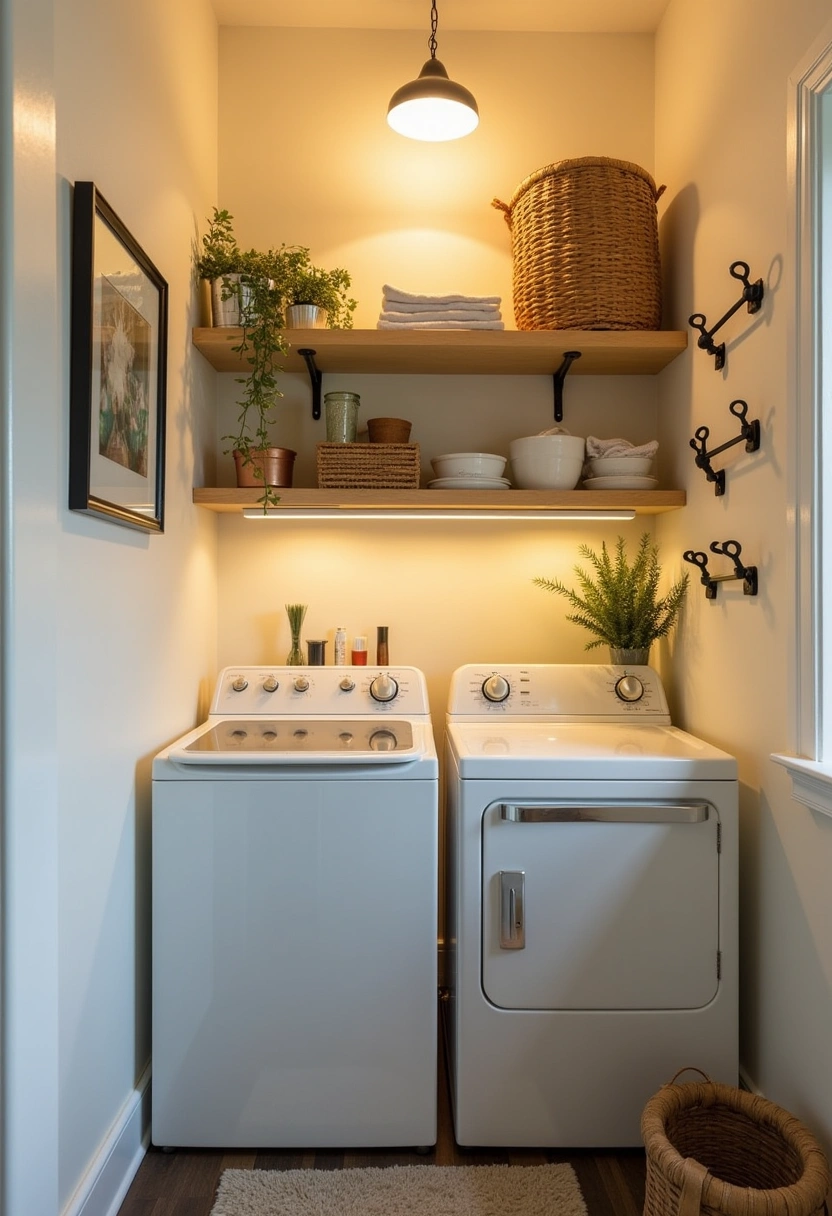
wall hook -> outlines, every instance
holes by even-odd
[[[689,324],[700,332],[697,345],[715,358],[715,370],[719,371],[723,369],[725,362],[725,343],[715,344],[712,339],[716,333],[735,312],[746,302],[748,314],[756,313],[760,309],[764,295],[764,286],[762,278],[750,283],[750,269],[747,263],[737,260],[729,266],[729,273],[743,283],[743,292],[739,299],[712,328],[708,331],[706,317],[700,313],[692,314],[689,318]]]
[[[581,351],[566,351],[563,356],[563,360],[558,370],[553,374],[554,392],[554,418],[556,422],[561,422],[563,418],[563,391],[565,378],[573,362],[581,357]]]
[[[322,374],[315,361],[316,350],[309,348],[298,348],[298,353],[306,362],[312,388],[312,416],[314,420],[319,420],[321,416]]]
[[[740,434],[708,452],[706,444],[711,432],[707,426],[701,426],[696,430],[694,438],[690,440],[690,446],[696,453],[695,464],[705,472],[707,480],[714,483],[714,492],[717,497],[725,494],[725,470],[714,470],[711,465],[711,459],[716,455],[744,440],[746,452],[754,452],[760,448],[760,420],[747,421],[748,404],[739,398],[730,403],[729,410],[740,422]]]
[[[700,551],[687,550],[683,554],[683,559],[696,566],[700,572],[700,582],[704,585],[706,599],[716,599],[719,582],[739,580],[743,582],[743,595],[754,596],[758,595],[758,574],[756,566],[745,566],[740,562],[741,544],[733,539],[722,542],[711,542],[709,547],[711,552],[729,557],[734,565],[734,574],[714,576],[708,572],[708,555]]]

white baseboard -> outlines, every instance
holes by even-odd
[[[61,1216],[116,1216],[132,1181],[147,1150],[150,1138],[150,1087],[151,1069],[149,1064],[133,1092],[125,1103],[105,1140],[92,1160],[76,1191],[62,1211]]]

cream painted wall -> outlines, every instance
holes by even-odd
[[[358,327],[375,327],[385,281],[412,291],[502,295],[512,325],[509,235],[502,214],[490,206],[495,195],[507,203],[521,180],[537,168],[568,156],[605,155],[635,161],[651,171],[653,159],[653,40],[647,35],[612,36],[447,32],[440,37],[439,55],[451,75],[475,93],[482,118],[479,129],[464,140],[432,145],[403,139],[386,126],[387,102],[397,87],[416,76],[428,54],[426,39],[409,31],[223,28],[220,37],[220,205],[233,212],[242,244],[266,247],[284,243],[308,245],[319,265],[342,265],[352,273]]]
[[[767,285],[763,310],[754,318],[743,311],[725,326],[729,354],[724,374],[714,373],[712,360],[694,348],[661,375],[659,385],[662,448],[672,481],[687,488],[688,509],[662,518],[657,531],[664,550],[706,549],[710,540],[739,539],[745,560],[760,567],[760,596],[752,601],[726,586],[713,603],[694,593],[673,661],[673,687],[681,724],[739,756],[741,780],[742,1063],[750,1084],[799,1115],[832,1146],[832,933],[832,821],[791,801],[787,775],[768,760],[771,752],[788,750],[793,730],[789,715],[792,603],[787,477],[790,398],[787,363],[795,268],[787,237],[787,80],[830,16],[827,0],[794,0],[786,13],[780,0],[709,0],[693,8],[683,0],[672,0],[656,40],[656,173],[670,185],[662,226],[663,248],[674,252],[668,260],[668,324],[681,328],[691,312],[702,311],[713,323],[739,296],[727,266],[742,258]],[[728,404],[741,397],[762,424],[762,449],[752,457],[738,447],[722,457],[728,469],[726,495],[717,499],[693,463],[687,442],[698,425],[710,425],[713,445],[733,435]]]
[[[217,28],[209,0],[114,5],[95,0],[55,0],[56,91],[62,386],[69,360],[69,257],[71,182],[92,179],[169,282],[167,465],[165,534],[152,537],[69,512],[64,508],[68,404],[65,388],[50,407],[47,425],[59,435],[61,473],[57,480],[60,607],[54,680],[44,695],[55,697],[58,721],[60,1202],[76,1211],[102,1164],[98,1150],[124,1119],[150,1057],[150,773],[153,753],[200,718],[198,700],[214,677],[216,562],[214,521],[191,505],[192,485],[212,476],[215,378],[190,344],[196,295],[192,281],[191,248],[216,192]],[[41,479],[39,493],[48,495],[50,481]]]
[[[475,91],[484,121],[473,137],[447,145],[423,145],[394,135],[384,121],[390,93],[419,70],[427,51],[410,32],[224,28],[220,32],[219,204],[232,211],[242,244],[308,243],[316,260],[349,268],[360,304],[356,325],[374,328],[384,281],[417,291],[501,294],[511,327],[511,251],[504,221],[489,203],[496,194],[507,200],[527,173],[562,157],[595,154],[631,159],[653,168],[652,39],[640,36],[446,34],[440,49],[450,73]],[[289,648],[282,605],[299,599],[310,604],[307,627],[326,637],[341,622],[353,634],[390,624],[394,661],[424,666],[430,676],[433,711],[441,721],[453,667],[474,658],[581,659],[585,637],[564,620],[564,608],[529,586],[532,573],[567,570],[576,560],[579,540],[615,539],[616,524],[521,530],[501,524],[460,531],[460,527],[389,529],[340,525],[337,533],[307,528],[279,536],[246,520],[222,519],[220,529],[219,662],[278,662]],[[444,451],[489,449],[507,455],[510,439],[553,426],[551,377],[336,376],[326,375],[323,389],[348,388],[361,394],[360,426],[373,416],[392,414],[413,420],[412,440],[420,442],[424,484],[432,475],[430,458]],[[656,436],[656,381],[649,377],[600,378],[573,375],[567,383],[565,424],[576,434],[618,435],[640,442]],[[315,485],[315,444],[325,437],[323,422],[312,423],[308,380],[286,374],[275,440],[298,451],[295,485]],[[236,384],[232,375],[220,377],[219,450],[235,419]],[[218,483],[234,484],[230,457],[219,459]],[[649,519],[626,527],[636,537]]]

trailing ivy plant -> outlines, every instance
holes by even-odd
[[[565,597],[574,610],[566,619],[587,629],[595,637],[584,646],[588,650],[603,645],[623,649],[648,649],[652,642],[669,634],[675,624],[688,587],[689,579],[686,573],[661,597],[658,590],[661,574],[658,547],[652,544],[649,533],[643,533],[633,564],[628,561],[624,539],[618,538],[613,557],[603,541],[599,555],[586,545],[581,545],[578,552],[591,564],[593,573],[574,566],[579,590],[568,587],[558,580],[538,577],[533,579],[535,585]]]

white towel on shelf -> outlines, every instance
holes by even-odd
[[[428,319],[442,319],[442,315],[450,309],[462,309],[476,313],[480,319],[501,319],[500,307],[498,303],[483,303],[463,301],[454,302],[450,304],[440,303],[423,304],[419,303],[412,303],[384,297],[382,303],[383,310],[407,315],[422,316]]]
[[[586,436],[586,455],[588,459],[603,457],[654,457],[659,445],[657,440],[653,440],[641,445],[637,446],[622,438],[602,439],[592,436]]]
[[[408,303],[437,304],[452,304],[456,303],[477,304],[501,304],[501,297],[491,296],[469,296],[458,294],[434,295],[408,293],[385,283],[383,287],[383,295],[386,300]]]
[[[380,318],[377,324],[378,329],[404,330],[468,330],[472,329],[487,330],[504,330],[504,323],[500,320],[475,320],[461,321],[451,320],[429,321],[411,320],[406,322],[385,320]]]
[[[497,321],[502,320],[501,314],[498,310],[488,313],[472,309],[462,308],[431,309],[432,310],[417,314],[385,309],[380,313],[380,320],[402,323],[421,323],[433,321]]]

